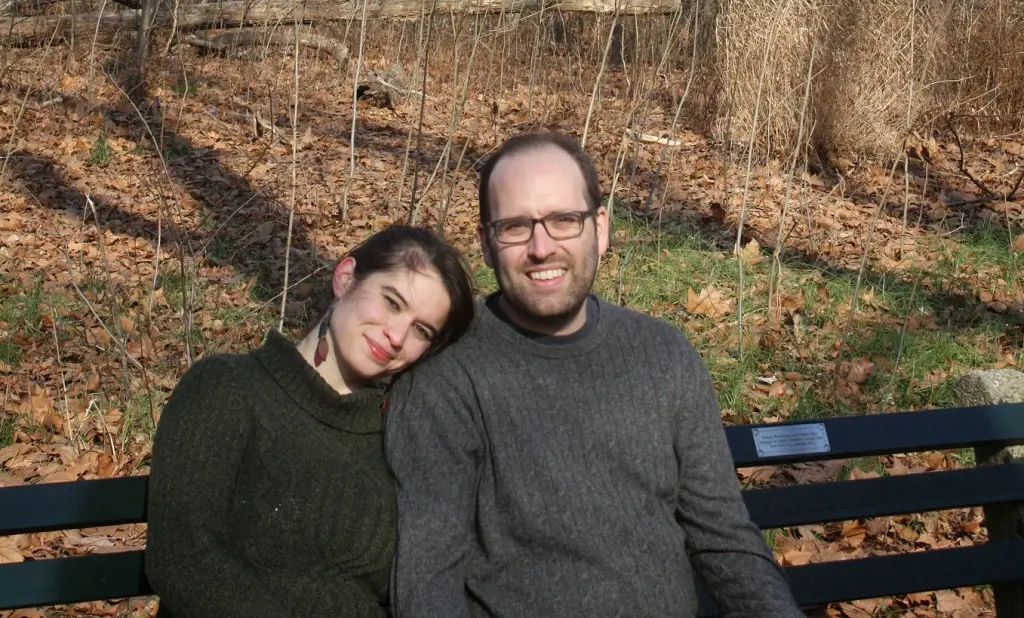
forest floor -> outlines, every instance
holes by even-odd
[[[315,301],[334,262],[369,233],[407,218],[415,173],[418,224],[436,226],[471,257],[483,293],[494,288],[476,245],[476,164],[515,132],[542,127],[581,134],[590,100],[589,87],[559,88],[513,82],[484,96],[471,89],[452,132],[458,89],[429,77],[421,132],[406,163],[408,131],[420,121],[419,95],[390,106],[359,100],[354,162],[349,153],[353,111],[351,74],[326,59],[302,58],[296,127],[292,127],[291,59],[272,56],[262,62],[197,55],[155,60],[146,83],[127,96],[117,50],[105,50],[99,66],[82,53],[54,47],[19,51],[0,91],[0,131],[5,149],[0,180],[0,486],[147,473],[153,430],[164,401],[190,363],[207,354],[251,349],[282,320],[285,333],[297,338],[315,314]],[[678,324],[696,345],[713,373],[726,424],[951,406],[954,380],[967,371],[1024,365],[1024,200],[958,204],[981,193],[958,169],[960,150],[949,136],[926,137],[929,165],[913,158],[908,170],[869,160],[836,159],[837,174],[790,173],[789,159],[754,162],[749,174],[740,147],[731,154],[686,116],[669,136],[682,75],[668,75],[679,87],[645,102],[643,133],[675,139],[658,174],[664,146],[623,137],[631,106],[625,73],[608,71],[586,140],[607,193],[617,165],[613,244],[599,272],[598,290],[607,298]],[[985,541],[980,508],[772,531],[768,536],[779,560],[787,565]],[[780,484],[913,473],[972,465],[970,452],[940,452],[739,471],[743,483]],[[0,563],[143,546],[143,524],[0,538]],[[829,616],[994,616],[989,589],[977,588],[863,601],[820,609]],[[964,140],[966,168],[992,190],[1008,191],[1024,163],[1024,136]],[[4,612],[2,618],[60,615],[152,615],[154,600]],[[746,207],[739,252],[734,252],[743,203]],[[365,69],[385,70],[387,61],[368,58]],[[738,324],[739,298],[743,310],[742,353]]]

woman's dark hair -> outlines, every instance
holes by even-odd
[[[354,284],[358,285],[367,277],[375,273],[406,269],[426,274],[431,268],[437,273],[448,295],[451,305],[447,318],[440,332],[432,344],[428,354],[455,342],[467,331],[473,316],[474,291],[468,267],[462,254],[454,247],[429,230],[422,228],[403,225],[392,225],[373,235],[350,251],[348,257],[355,258]]]

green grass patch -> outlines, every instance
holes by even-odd
[[[14,443],[14,433],[15,425],[14,418],[4,415],[0,415],[0,449],[9,446]]]
[[[178,270],[168,271],[157,274],[156,283],[156,288],[163,290],[163,295],[169,307],[175,311],[180,311],[184,305],[188,281]],[[196,298],[201,294],[201,290],[195,290]]]
[[[852,459],[839,473],[837,480],[842,481],[849,480],[851,472],[855,469],[865,472],[874,472],[884,476],[884,465],[882,460],[878,457],[860,457]]]
[[[112,151],[107,141],[106,137],[105,130],[101,130],[93,144],[87,164],[104,167],[110,164],[112,159]]]
[[[756,264],[745,264],[743,285],[744,349],[740,355],[736,305],[739,288],[738,260],[721,246],[722,239],[685,227],[658,229],[628,215],[614,221],[612,249],[602,262],[595,290],[606,299],[661,318],[681,328],[701,354],[710,371],[723,409],[730,409],[738,417],[754,422],[762,418],[809,419],[846,414],[876,413],[884,409],[912,410],[952,405],[954,379],[969,371],[990,366],[1013,344],[1014,320],[993,313],[967,318],[975,303],[952,307],[948,285],[942,292],[934,288],[933,281],[980,281],[1011,283],[1014,271],[1024,273],[1020,258],[1009,254],[1010,235],[997,228],[985,228],[945,247],[947,259],[940,267],[924,272],[865,273],[856,303],[852,303],[858,273],[821,268],[800,259],[783,259],[770,306],[772,259],[767,251]],[[836,354],[843,342],[839,362],[867,359],[874,364],[871,373],[849,396],[837,397]],[[714,288],[732,308],[725,316],[699,315],[687,310],[688,289],[697,294]],[[482,294],[497,288],[491,271],[480,264],[473,273]],[[765,379],[787,379],[787,391],[782,395],[766,393]],[[855,306],[854,318],[844,340],[851,305]]]
[[[983,293],[1017,295],[1024,293],[1024,253],[1010,251],[1014,235],[1006,228],[993,225],[984,225],[950,238],[931,238],[924,241],[925,247],[934,251],[939,256],[929,274],[928,280],[929,286],[935,289],[967,294],[971,296]]]
[[[23,357],[22,351],[17,345],[12,342],[6,341],[0,341],[0,361],[12,368],[16,368],[20,363]]]
[[[194,95],[197,91],[200,84],[192,81],[182,81],[176,81],[172,87],[172,91],[177,94],[186,96]]]
[[[213,316],[215,320],[220,320],[223,324],[225,328],[231,328],[241,324],[252,314],[252,310],[247,307],[220,307],[214,310]],[[258,318],[261,315],[258,313],[253,316]]]
[[[120,423],[119,434],[122,449],[126,448],[128,442],[137,434],[141,433],[151,440],[155,431],[155,427],[152,422],[152,415],[154,411],[159,412],[161,405],[154,405],[151,409],[151,399],[147,396],[134,398],[130,401]]]
[[[25,290],[10,296],[0,301],[0,322],[7,322],[9,331],[16,332],[39,333],[41,318],[45,310],[42,278],[37,278],[29,283]]]
[[[660,234],[637,221],[619,220],[613,253],[603,266],[597,289],[603,296],[643,312],[651,313],[680,326],[703,356],[714,380],[721,406],[753,421],[766,416],[794,419],[820,418],[839,414],[876,412],[885,407],[909,410],[953,405],[952,384],[960,374],[995,363],[1014,322],[994,314],[969,322],[941,319],[950,308],[944,297],[937,295],[924,284],[914,285],[919,273],[867,273],[862,281],[853,321],[840,360],[870,359],[875,366],[852,402],[835,400],[835,353],[846,327],[857,278],[857,273],[822,269],[800,260],[783,260],[774,296],[775,304],[782,298],[788,310],[780,314],[767,305],[772,256],[766,253],[758,263],[744,265],[744,330],[759,335],[747,338],[740,357],[736,303],[739,287],[738,261],[698,231],[674,230]],[[988,228],[971,236],[957,258],[982,270],[998,271],[1006,282],[1019,260],[1008,252],[1009,234]],[[688,289],[698,294],[712,287],[734,306],[732,312],[722,317],[694,315],[686,311]],[[757,378],[781,377],[788,373],[799,374],[784,397],[767,396],[756,390]],[[903,325],[908,315],[913,318],[904,334]]]
[[[471,272],[473,285],[478,295],[484,296],[489,294],[497,289],[497,283],[492,270],[481,260],[477,263],[474,262]]]

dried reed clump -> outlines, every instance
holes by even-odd
[[[908,130],[943,117],[943,112],[988,108],[1007,115],[1007,108],[1024,93],[1022,5],[995,0],[970,3],[959,0],[859,0],[855,2],[816,0],[732,0],[721,7],[716,27],[718,63],[722,82],[718,108],[719,130],[730,127],[729,140],[746,142],[753,126],[755,146],[768,156],[784,156],[796,146],[805,83],[810,68],[812,82],[804,129],[811,152],[826,156],[846,151],[890,156],[898,151]]]
[[[950,18],[951,24],[944,69],[946,80],[935,87],[943,99],[951,102],[952,111],[968,117],[974,122],[965,123],[964,129],[980,132],[1018,133],[1024,130],[1024,3],[1019,0],[982,0],[978,2],[961,1],[956,2]]]
[[[721,7],[716,28],[717,58],[720,84],[717,114],[719,131],[730,133],[724,138],[735,142],[746,141],[753,129],[755,144],[766,152],[778,154],[779,149],[789,149],[797,137],[804,81],[811,49],[826,37],[823,3],[786,0],[769,0],[764,2],[735,0]]]

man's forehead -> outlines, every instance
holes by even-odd
[[[579,167],[574,158],[562,148],[552,144],[543,144],[534,146],[506,155],[496,164],[493,173],[494,177],[500,175],[503,170],[517,169],[527,167],[546,167],[554,164],[558,164],[570,166],[578,171]]]
[[[501,159],[495,167],[491,177],[489,190],[491,202],[497,205],[499,195],[542,193],[577,191],[584,192],[584,177],[575,160],[568,153],[554,146],[542,146],[508,155]]]

